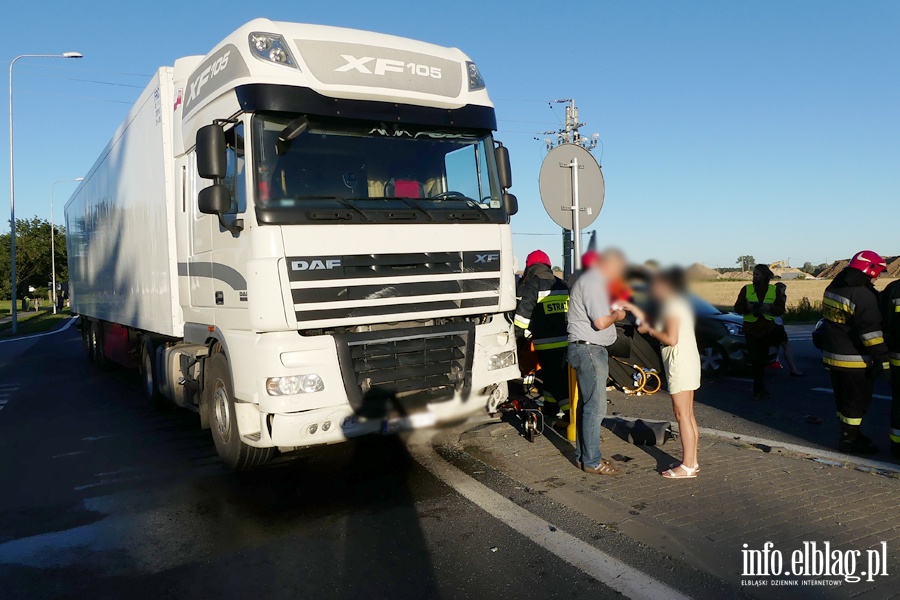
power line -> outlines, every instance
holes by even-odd
[[[37,69],[50,69],[74,71],[90,72],[111,75],[141,77],[148,78],[153,76],[152,74],[124,72],[112,71],[79,67],[72,67],[52,65],[40,64],[35,64],[29,65],[29,71]],[[0,60],[0,63],[8,65],[10,61]]]
[[[28,76],[52,79],[58,79],[81,82],[100,84],[111,86],[126,87],[131,88],[142,89],[146,86],[141,85],[129,84],[96,80],[50,75],[46,75],[31,73],[27,73]]]

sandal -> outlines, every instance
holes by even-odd
[[[683,464],[669,469],[662,473],[662,477],[670,479],[695,478],[698,470],[699,466],[693,467],[688,467]],[[676,474],[675,469],[679,468],[683,469],[685,474]]]

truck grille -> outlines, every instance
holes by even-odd
[[[474,326],[470,324],[453,325],[337,335],[338,350],[346,389],[352,405],[359,411],[369,397],[384,398],[416,392],[427,392],[429,401],[451,400],[455,392],[468,389],[471,371],[471,344],[474,337]]]
[[[299,324],[332,324],[336,321],[354,320],[354,324],[383,322],[412,318],[421,313],[443,313],[464,311],[468,313],[497,311],[500,299],[500,251],[464,251],[420,253],[328,256],[316,257],[287,257],[287,265],[295,314]]]

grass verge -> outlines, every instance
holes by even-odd
[[[66,309],[54,315],[51,309],[47,309],[34,313],[24,313],[20,312],[18,315],[18,332],[16,337],[51,331],[64,325],[71,316],[70,311]],[[8,338],[13,337],[11,333],[11,323],[8,322],[0,324],[0,338]]]

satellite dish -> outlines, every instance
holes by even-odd
[[[583,229],[591,225],[600,213],[604,202],[605,186],[601,168],[592,154],[587,150],[575,144],[562,144],[551,150],[545,158],[540,169],[539,182],[540,196],[545,209],[552,220],[564,229],[573,230],[573,212],[571,208],[573,200],[572,179],[572,160],[578,160],[578,191],[580,210],[580,228]]]

